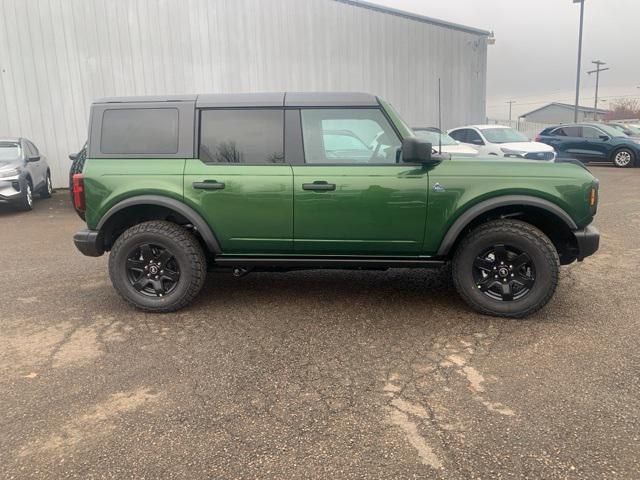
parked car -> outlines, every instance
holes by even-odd
[[[478,156],[478,151],[474,148],[470,146],[462,144],[437,128],[433,127],[417,127],[413,129],[416,136],[432,144],[435,151],[438,151],[441,144],[442,152],[451,154],[452,156],[463,157],[473,157]]]
[[[628,136],[636,139],[640,139],[640,128],[637,127],[631,124],[627,124],[614,122],[608,122],[607,124],[618,130],[622,132]]]
[[[10,204],[21,210],[27,211],[33,209],[33,193],[38,193],[41,198],[49,198],[53,192],[50,169],[45,157],[41,155],[36,146],[30,140],[23,138],[0,139],[0,204]]]
[[[568,124],[545,128],[536,139],[555,148],[559,156],[572,157],[585,162],[596,161],[608,161],[613,162],[615,166],[623,168],[633,166],[640,155],[640,141],[627,136],[621,131],[607,124],[595,123],[583,123],[579,124]]]
[[[448,131],[449,135],[458,141],[477,149],[480,155],[492,155],[521,158],[542,161],[555,161],[554,149],[542,143],[530,141],[525,135],[509,127],[500,125],[476,125],[457,128]]]
[[[75,209],[86,214],[87,228],[74,235],[75,246],[85,255],[98,256],[109,250],[109,274],[116,291],[135,306],[150,312],[170,312],[186,306],[201,290],[208,268],[231,268],[237,277],[254,270],[285,270],[307,268],[384,269],[394,267],[441,267],[451,260],[453,280],[462,298],[481,313],[522,318],[541,308],[552,297],[559,279],[559,267],[593,254],[599,246],[599,233],[591,224],[597,209],[598,181],[580,164],[537,164],[519,159],[487,160],[433,157],[431,144],[415,137],[412,131],[389,104],[373,95],[352,93],[271,93],[169,97],[141,97],[98,100],[91,107],[87,159],[82,173],[73,176]],[[326,137],[338,131],[360,139],[369,149],[327,147]]]

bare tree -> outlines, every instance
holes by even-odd
[[[611,102],[610,107],[610,112],[607,116],[607,120],[637,119],[640,118],[640,101],[635,98],[621,98]]]

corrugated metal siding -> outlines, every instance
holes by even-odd
[[[373,92],[389,100],[412,125],[437,125],[437,78],[442,77],[443,127],[483,121],[485,114],[486,68],[486,38],[481,34],[466,32],[331,0],[0,0],[0,135],[30,137],[50,159],[55,186],[65,186],[69,162],[66,155],[79,149],[86,139],[88,108],[93,99],[107,96],[188,93],[306,90],[349,90]]]

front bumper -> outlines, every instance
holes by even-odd
[[[75,234],[73,238],[76,247],[83,255],[87,256],[96,257],[101,256],[104,252],[100,232],[95,230],[83,229]]]
[[[581,261],[585,258],[595,253],[599,249],[600,234],[596,227],[588,226],[586,228],[574,231],[573,233],[576,239],[578,251],[577,261]]]
[[[16,177],[0,179],[0,203],[12,203],[20,201],[24,195],[23,190],[23,186],[24,182],[21,178],[16,176]]]

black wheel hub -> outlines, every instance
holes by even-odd
[[[533,262],[528,254],[514,247],[506,245],[496,245],[486,250],[476,257],[472,268],[475,285],[483,294],[495,300],[502,301],[509,301],[518,300],[529,294],[535,283],[535,270]]]
[[[131,285],[139,292],[144,295],[154,297],[162,297],[172,292],[176,287],[180,278],[180,273],[178,265],[174,255],[167,249],[157,245],[145,243],[140,245],[133,249],[127,257],[126,264],[126,271],[127,277]]]

